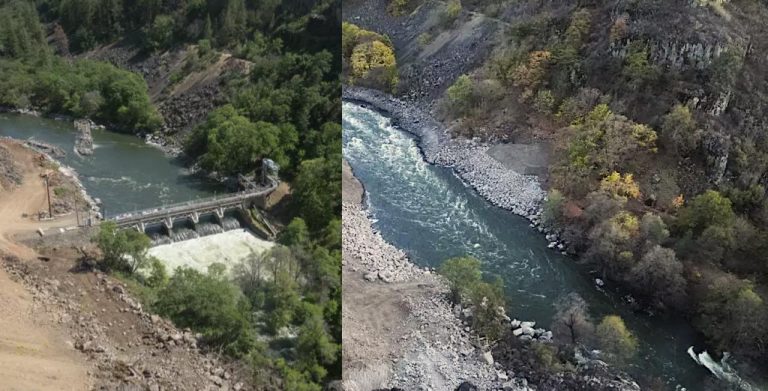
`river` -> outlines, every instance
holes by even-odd
[[[671,388],[684,387],[690,390],[699,390],[710,372],[693,362],[686,350],[700,341],[694,330],[683,320],[634,313],[617,292],[607,292],[596,287],[589,271],[572,259],[547,248],[547,242],[541,234],[529,227],[527,220],[488,203],[456,177],[450,168],[428,165],[423,159],[415,139],[409,134],[391,126],[387,118],[371,110],[345,101],[343,108],[343,154],[366,189],[368,207],[373,217],[374,225],[389,242],[407,252],[415,264],[437,268],[445,259],[470,254],[482,261],[484,271],[501,276],[505,284],[509,316],[524,320],[533,320],[548,329],[555,311],[553,304],[558,298],[571,292],[577,292],[589,303],[591,316],[597,320],[608,314],[618,314],[624,319],[628,327],[638,338],[640,345],[639,353],[627,371],[638,377],[648,375],[662,379]]]
[[[169,159],[164,152],[147,144],[141,139],[135,136],[93,128],[94,154],[90,156],[79,156],[73,150],[75,141],[76,131],[71,121],[58,121],[46,118],[9,113],[0,113],[0,135],[25,140],[30,138],[61,147],[66,153],[66,157],[56,157],[60,162],[76,170],[81,181],[91,196],[100,199],[103,203],[103,211],[109,216],[125,212],[195,199],[212,195],[216,192],[224,192],[224,188],[215,182],[193,175],[177,159]]]
[[[70,121],[59,121],[27,115],[1,113],[0,118],[0,135],[22,140],[33,139],[60,147],[67,153],[65,157],[55,157],[60,162],[75,169],[88,194],[102,201],[103,211],[107,216],[206,197],[227,191],[219,183],[193,175],[176,159],[170,158],[162,151],[147,144],[138,137],[99,129],[92,130],[95,149],[91,156],[79,156],[73,152],[76,131]],[[161,260],[171,272],[178,266],[186,266],[205,272],[209,265],[216,262],[232,265],[270,248],[273,243],[262,239],[244,229],[231,217],[226,217],[224,227],[217,227],[210,221],[206,226],[210,232],[204,232],[199,224],[196,231],[208,235],[196,240],[181,240],[194,237],[185,226],[174,228],[174,236],[182,236],[171,244],[169,239],[159,242],[166,243],[149,249],[149,254]]]

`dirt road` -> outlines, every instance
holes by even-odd
[[[88,365],[76,351],[64,332],[53,321],[47,313],[38,311],[31,295],[19,284],[10,279],[4,270],[0,268],[0,390],[29,390],[54,391],[85,390],[90,388]],[[23,260],[33,260],[36,256],[35,251],[15,241],[13,236],[33,232],[39,228],[49,230],[72,224],[72,219],[67,218],[41,223],[22,216],[30,216],[47,207],[45,187],[40,175],[42,169],[35,161],[35,153],[14,142],[3,139],[0,143],[10,150],[16,163],[23,174],[22,184],[11,190],[0,193],[0,252],[17,256]]]

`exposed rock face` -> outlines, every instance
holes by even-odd
[[[443,2],[433,1],[425,2],[406,18],[394,17],[380,10],[386,10],[388,2],[384,0],[352,2],[343,8],[344,20],[389,37],[395,46],[400,80],[398,87],[398,96],[409,101],[418,101],[426,107],[430,106],[440,98],[445,90],[461,75],[467,73],[481,65],[492,49],[493,37],[499,28],[497,24],[480,15],[462,14],[469,20],[459,28],[445,31],[431,43],[424,53],[420,53],[419,37],[422,32],[428,31],[439,23],[439,15],[443,6]]]
[[[78,132],[75,143],[74,150],[80,155],[89,155],[93,154],[93,139],[91,130],[95,123],[87,119],[79,119],[74,121],[74,126]]]
[[[706,154],[706,158],[709,181],[715,184],[719,184],[725,173],[728,161],[730,141],[723,133],[708,132],[704,136],[702,142],[702,147]]]

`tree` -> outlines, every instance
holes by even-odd
[[[139,269],[145,266],[148,263],[147,252],[151,244],[150,238],[138,231],[131,229],[119,229],[115,223],[111,221],[105,221],[100,225],[100,229],[94,240],[97,244],[103,255],[102,265],[108,270],[114,270],[134,273]]]
[[[319,383],[323,383],[327,374],[327,370],[323,367],[334,363],[338,358],[339,345],[333,342],[332,338],[328,333],[325,327],[320,307],[310,304],[304,304],[308,309],[308,315],[299,330],[296,348],[299,359],[299,367],[311,374],[313,381]]]
[[[644,214],[640,222],[640,230],[642,238],[648,243],[660,245],[669,238],[669,231],[665,223],[658,215],[649,212]]]
[[[627,329],[625,324],[621,317],[617,315],[609,315],[604,317],[596,329],[596,334],[600,347],[614,359],[617,363],[622,363],[635,355],[638,347],[638,342],[634,335]]]
[[[679,308],[684,300],[686,288],[686,281],[683,275],[683,265],[676,257],[673,250],[656,245],[644,254],[640,261],[631,268],[627,281],[638,291],[652,299],[654,306],[661,308],[668,306]]]
[[[514,81],[514,85],[523,89],[520,99],[527,100],[534,95],[544,80],[547,71],[551,61],[552,55],[549,51],[534,51],[529,53],[527,62],[517,66],[513,72],[512,77]]]
[[[259,166],[262,158],[270,158],[282,165],[287,164],[285,149],[287,145],[281,145],[281,139],[284,133],[291,133],[295,131],[287,127],[281,127],[265,122],[252,123],[249,119],[239,114],[232,105],[225,105],[209,114],[206,122],[199,127],[188,141],[186,149],[190,156],[197,157],[200,166],[204,169],[226,175],[231,175],[253,171]]]
[[[182,267],[177,269],[167,285],[157,295],[158,299],[152,307],[158,314],[169,317],[178,328],[188,327],[203,334],[204,341],[214,347],[221,348],[236,357],[242,356],[255,348],[256,344],[249,317],[250,306],[238,289],[222,276],[217,274],[207,275],[186,267]]]
[[[548,193],[546,201],[544,202],[542,218],[542,221],[547,224],[554,224],[559,222],[563,216],[563,210],[566,199],[560,191],[556,189],[551,189]]]
[[[393,49],[385,43],[375,39],[374,41],[362,43],[354,47],[350,60],[353,78],[371,83],[378,87],[388,91],[394,90],[398,82],[396,61]]]
[[[289,247],[297,246],[304,247],[309,245],[309,233],[307,225],[303,219],[296,217],[290,222],[280,234],[278,238],[278,242]]]
[[[648,61],[648,50],[643,42],[633,42],[630,46],[622,70],[622,74],[631,88],[638,89],[650,82],[655,81],[658,77],[658,69]]]
[[[664,118],[661,130],[661,135],[665,144],[672,147],[675,152],[685,156],[687,156],[696,149],[701,137],[701,131],[698,130],[696,122],[687,106],[679,104],[673,107],[672,111],[667,114]]]
[[[709,190],[704,193],[697,196],[681,209],[678,215],[677,225],[680,230],[684,232],[688,230],[692,231],[694,235],[700,234],[707,228],[714,225],[719,226],[726,226],[730,225],[735,217],[730,200],[714,190]]]
[[[600,189],[615,197],[619,197],[625,199],[637,199],[640,195],[639,185],[633,180],[633,174],[627,173],[622,175],[614,170],[612,173],[602,179],[600,185]]]
[[[313,159],[302,162],[293,185],[293,196],[299,210],[299,214],[306,222],[310,229],[317,230],[324,228],[334,217],[340,215],[341,201],[341,171],[340,167],[341,161],[340,155],[331,157]]]
[[[247,32],[247,14],[244,0],[227,0],[225,10],[220,16],[220,26],[218,38],[219,44],[223,46],[232,46],[236,43],[241,41]]]
[[[700,300],[697,312],[696,325],[720,350],[739,351],[755,356],[764,353],[765,347],[766,330],[764,326],[768,314],[764,300],[755,290],[754,284],[747,280],[742,280],[730,274],[725,274],[714,278],[707,284],[704,297]]]
[[[472,257],[459,257],[446,260],[439,268],[439,273],[447,279],[450,285],[454,303],[461,303],[463,297],[467,297],[475,286],[482,281],[482,273],[480,269],[480,261]]]
[[[571,293],[559,299],[555,305],[557,311],[554,317],[552,327],[553,334],[555,338],[566,343],[573,344],[584,343],[590,339],[594,332],[594,326],[591,321],[588,312],[588,305],[584,299],[577,293]]]
[[[168,15],[157,15],[154,20],[147,34],[147,45],[150,50],[155,50],[168,48],[172,43],[174,28],[174,21],[172,16]]]
[[[613,171],[626,171],[630,169],[629,163],[636,159],[637,154],[656,153],[656,133],[647,126],[635,123],[623,116],[612,113],[606,104],[599,104],[580,121],[573,125],[574,136],[570,140],[567,152],[568,156],[568,166],[577,169],[581,169],[588,174],[597,173],[605,175]]]
[[[620,212],[601,223],[590,234],[591,244],[586,256],[601,267],[604,273],[614,277],[620,277],[630,268],[634,260],[634,252],[639,231],[639,223],[636,217],[630,213],[625,211]]]

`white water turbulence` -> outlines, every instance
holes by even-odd
[[[209,266],[214,263],[220,263],[226,265],[227,271],[231,272],[234,266],[253,256],[258,255],[272,248],[274,243],[257,237],[246,229],[238,229],[174,243],[165,244],[150,248],[148,255],[159,259],[171,274],[177,267],[186,266],[201,272],[207,272]]]
[[[416,140],[408,134],[393,126],[388,118],[359,105],[345,102],[343,106],[343,155],[366,190],[366,203],[375,229],[379,231],[384,239],[406,252],[414,263],[423,267],[437,267],[448,258],[470,255],[481,260],[484,272],[500,276],[504,283],[509,317],[535,321],[547,329],[556,311],[554,304],[558,299],[572,292],[579,293],[589,304],[592,317],[598,320],[606,315],[619,314],[639,341],[639,352],[626,368],[632,375],[659,378],[671,389],[676,387],[698,390],[709,375],[706,369],[691,361],[685,349],[698,342],[695,332],[683,319],[644,316],[635,312],[623,299],[626,295],[604,288],[597,289],[594,282],[599,276],[580,266],[572,259],[548,248],[544,237],[528,226],[528,221],[506,210],[493,206],[460,180],[450,168],[430,165],[423,159]]]
[[[740,377],[736,371],[728,362],[730,355],[728,352],[724,353],[722,358],[719,363],[712,358],[706,350],[701,353],[696,354],[692,345],[688,350],[688,353],[693,360],[698,364],[706,368],[717,378],[730,384],[738,386],[741,390],[748,391],[759,391],[759,388],[750,384],[745,380]]]

